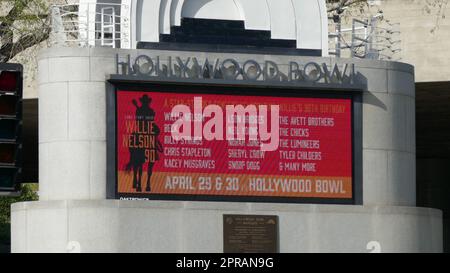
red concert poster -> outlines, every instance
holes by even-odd
[[[352,101],[348,98],[316,98],[251,96],[212,94],[178,93],[123,90],[117,90],[116,138],[117,164],[117,197],[153,198],[160,196],[203,196],[275,198],[314,198],[351,199],[353,195],[352,154]],[[173,136],[173,125],[180,117],[171,114],[173,107],[184,104],[191,113],[191,120],[200,119],[203,125],[211,118],[195,112],[194,98],[201,98],[203,110],[207,105],[214,105],[226,111],[228,105],[256,106],[279,106],[279,128],[276,149],[272,151],[262,151],[259,140],[241,139],[182,139],[176,140]],[[221,127],[222,131],[227,132],[227,121],[223,120],[215,125]],[[251,115],[244,121],[251,123]]]

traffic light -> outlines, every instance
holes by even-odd
[[[0,193],[15,192],[20,181],[22,168],[21,164],[22,136],[22,103],[23,81],[23,69],[21,65],[17,64],[7,64],[1,63],[0,66]]]

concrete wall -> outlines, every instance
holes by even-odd
[[[447,1],[440,1],[443,7],[435,6],[425,3],[428,1],[416,0],[385,0],[382,7],[386,17],[392,18],[392,20],[400,22],[401,26],[402,52],[403,60],[414,65],[416,69],[417,82],[446,81],[450,81],[450,55],[448,51],[450,47],[450,5],[443,3]]]
[[[448,51],[450,47],[450,6],[447,0],[428,1],[420,0],[380,0],[378,5],[374,6],[362,14],[354,11],[350,17],[362,17],[370,13],[374,13],[379,10],[383,10],[384,18],[394,23],[400,23],[399,31],[401,31],[400,38],[402,41],[400,45],[402,61],[409,63],[415,66],[416,72],[416,82],[422,82],[445,81],[450,81],[450,55]]]
[[[401,207],[380,207],[264,204],[177,202],[96,201],[52,201],[50,202],[21,203],[13,205],[12,228],[12,252],[66,252],[70,250],[88,252],[223,252],[223,231],[222,214],[233,214],[279,215],[280,252],[371,252],[366,248],[369,242],[375,241],[380,244],[381,252],[442,252],[442,215],[438,210]]]
[[[287,69],[290,59],[305,64],[311,60],[332,65],[336,62],[356,62],[356,70],[367,79],[368,89],[363,94],[363,175],[364,205],[396,205],[415,206],[415,113],[413,68],[405,64],[376,61],[339,60],[331,58],[307,58],[301,57],[234,54],[233,55],[162,51],[131,51],[95,48],[90,49],[70,48],[54,48],[43,51],[39,58],[39,103],[40,191],[41,200],[97,200],[106,198],[106,141],[105,82],[108,75],[115,73],[115,53],[136,55],[140,53],[156,56],[177,56],[186,57],[195,55],[201,61],[205,58],[220,58],[233,57],[240,60],[254,59],[262,63],[266,60],[273,60],[282,70]]]
[[[230,56],[223,54],[159,51],[132,51],[108,49],[53,48],[43,51],[39,57],[39,119],[40,202],[13,205],[12,222],[12,248],[14,252],[65,252],[69,242],[80,243],[83,252],[222,252],[222,215],[228,213],[242,213],[279,215],[280,219],[280,246],[282,252],[367,252],[366,243],[374,240],[381,243],[382,250],[389,252],[442,252],[442,217],[439,211],[415,208],[415,143],[414,70],[408,64],[373,61],[339,60],[328,58],[234,54]],[[266,60],[275,61],[283,71],[291,59],[302,64],[312,61],[332,65],[336,62],[355,62],[357,71],[368,84],[363,94],[363,206],[284,205],[278,204],[117,201],[106,199],[106,144],[105,83],[108,75],[115,73],[115,53],[122,54],[160,56],[162,60],[169,55],[184,57],[195,55],[201,61],[205,58],[221,58],[230,57],[240,60],[254,59],[262,63]]]

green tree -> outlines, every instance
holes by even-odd
[[[37,184],[23,184],[21,187],[21,192],[20,196],[16,197],[0,197],[0,253],[5,252],[9,252],[10,240],[10,236],[11,206],[13,203],[30,201],[34,201],[38,200],[37,189]]]
[[[42,42],[49,38],[50,30],[50,19],[48,15],[48,6],[47,1],[41,0],[0,0],[0,62],[7,62],[21,52]]]
[[[21,192],[20,196],[16,197],[0,197],[0,223],[10,223],[10,208],[11,204],[19,202],[34,201],[38,200],[37,189],[37,184],[23,184],[21,187]]]

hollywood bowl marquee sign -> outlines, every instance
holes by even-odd
[[[231,58],[217,59],[171,56],[165,57],[141,55],[134,57],[116,55],[117,75],[111,75],[108,86],[108,198],[127,199],[288,202],[358,204],[362,201],[361,186],[361,114],[359,86],[353,63],[330,67],[323,63],[308,62],[304,64],[293,61],[284,66],[269,60],[262,62],[251,60],[240,61]]]
[[[156,77],[186,79],[218,79],[235,81],[239,80],[250,81],[269,81],[274,82],[279,81],[283,82],[304,83],[311,83],[338,84],[353,85],[356,83],[355,78],[355,68],[354,64],[344,64],[340,66],[336,64],[331,68],[325,63],[320,64],[314,62],[310,62],[303,64],[290,60],[287,71],[283,71],[275,62],[268,60],[262,64],[256,61],[251,59],[241,62],[231,58],[223,59],[210,59],[206,58],[203,62],[195,57],[182,58],[177,56],[169,56],[164,63],[160,56],[152,57],[145,55],[139,55],[132,60],[130,55],[123,57],[116,55],[116,60],[117,74],[127,76]]]

